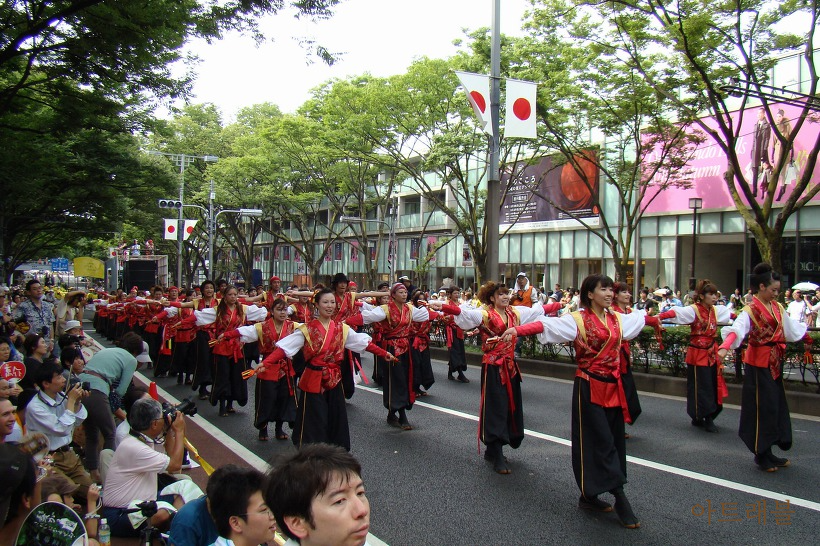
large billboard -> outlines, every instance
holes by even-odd
[[[599,212],[597,207],[599,187],[599,175],[597,165],[593,162],[580,157],[578,162],[585,172],[586,183],[571,164],[554,165],[550,157],[543,157],[536,165],[520,162],[503,166],[500,180],[502,186],[506,191],[500,214],[500,227],[505,230],[512,225],[511,231],[527,231],[540,228],[577,227],[582,225],[574,218],[582,218],[587,225],[594,226],[599,225]],[[534,194],[532,188],[537,188],[537,192],[547,197],[548,201]]]
[[[801,175],[806,167],[808,155],[817,140],[820,124],[807,119],[796,138],[792,150],[780,150],[780,144],[767,119],[760,119],[761,108],[748,108],[742,112],[736,111],[731,114],[732,123],[736,126],[740,123],[736,151],[744,177],[753,189],[756,180],[757,190],[756,197],[761,204],[767,198],[765,193],[772,167],[783,154],[787,154],[787,165],[782,170],[774,190],[773,203],[784,202],[794,187],[795,179]],[[669,188],[661,192],[647,207],[647,213],[671,213],[688,212],[688,198],[697,197],[703,198],[703,209],[731,209],[736,207],[724,178],[727,168],[726,154],[708,135],[697,148],[689,165],[692,181],[691,188]],[[786,105],[770,105],[775,121],[781,129],[782,133],[793,128],[802,110],[798,107]],[[717,129],[715,118],[709,117],[703,120],[708,127]],[[815,168],[810,187],[820,182],[820,176]],[[743,203],[749,203],[742,192],[738,188]],[[647,198],[652,197],[655,192],[647,192]],[[813,199],[820,200],[820,194]]]

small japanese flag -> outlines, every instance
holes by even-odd
[[[184,233],[183,240],[187,240],[193,232],[198,221],[196,220],[184,220]]]
[[[520,80],[506,79],[506,112],[504,137],[523,138],[536,138],[536,131],[535,112],[537,84]]]
[[[489,76],[461,71],[455,71],[455,72],[466,92],[471,105],[478,119],[479,125],[485,133],[492,135],[492,125],[490,122],[490,80]]]
[[[164,219],[165,228],[164,231],[164,239],[176,240],[178,237],[178,219]]]
[[[114,247],[109,247],[108,252],[109,259],[110,258],[117,257],[118,255],[117,249]]]

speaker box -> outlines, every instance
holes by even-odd
[[[140,291],[150,290],[150,288],[156,284],[157,272],[157,262],[153,260],[140,260],[138,261],[129,261],[125,263],[123,275],[124,289],[127,293],[133,286],[137,286]]]

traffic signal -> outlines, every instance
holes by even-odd
[[[159,199],[158,204],[159,208],[169,208],[178,210],[182,208],[183,204],[181,200],[165,199]]]

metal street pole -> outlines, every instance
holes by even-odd
[[[184,220],[183,207],[180,206],[178,216],[177,232],[178,246],[177,275],[177,287],[182,288],[182,266],[184,243]],[[184,175],[186,163],[186,154],[180,154],[179,157],[180,175],[179,198],[180,203],[184,203]]]
[[[215,194],[214,181],[212,178],[210,184],[208,222],[208,242],[209,246],[208,251],[208,273],[207,278],[213,282],[216,282],[213,276],[214,268],[214,246],[215,228],[214,205]]]
[[[491,28],[491,72],[490,107],[492,130],[492,134],[490,138],[490,152],[489,156],[487,196],[485,214],[485,223],[487,251],[486,268],[489,279],[483,279],[484,281],[496,279],[499,273],[499,223],[500,175],[499,171],[500,155],[499,121],[500,115],[500,17],[501,10],[500,0],[494,0]]]
[[[697,212],[699,208],[702,208],[702,198],[689,198],[689,208],[693,210],[693,235],[691,261],[691,276],[689,282],[689,289],[694,291],[696,286],[697,280],[695,262],[696,256],[697,234]]]

